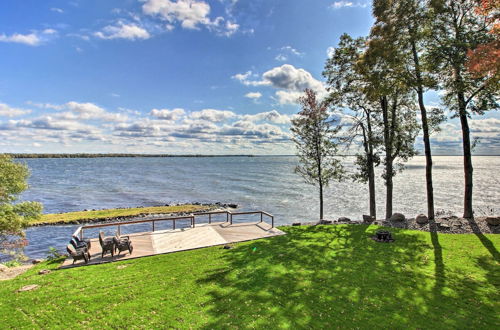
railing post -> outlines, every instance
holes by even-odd
[[[261,211],[260,216],[260,222],[263,222],[263,214]]]
[[[191,219],[192,219],[192,226],[194,229],[195,225],[195,218],[193,215]]]
[[[152,230],[154,233],[155,229],[155,221],[152,221]]]
[[[230,214],[230,223],[232,226],[233,222],[233,216],[234,215]]]
[[[118,236],[121,236],[120,224],[119,226],[118,224]]]
[[[83,226],[80,231],[80,240],[83,240]]]
[[[274,216],[271,216],[272,224],[272,228],[274,228]]]
[[[209,224],[211,224],[211,215],[209,212]]]
[[[176,223],[174,218],[173,223],[173,228],[175,231],[176,227]]]
[[[226,211],[226,222],[230,221],[229,220],[229,212]]]

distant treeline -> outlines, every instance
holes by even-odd
[[[208,155],[194,154],[182,155],[160,154],[137,154],[115,153],[92,154],[90,153],[72,153],[68,154],[58,153],[53,154],[31,153],[6,153],[13,158],[91,158],[114,157],[255,157],[252,155]]]

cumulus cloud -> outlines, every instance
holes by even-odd
[[[262,97],[262,94],[259,92],[250,92],[246,94],[245,95],[246,98],[254,99],[254,100],[258,99]]]
[[[230,36],[239,30],[239,26],[236,22],[228,20],[220,16],[213,19],[210,18],[211,7],[207,2],[195,0],[179,0],[175,1],[167,0],[148,0],[143,4],[142,9],[145,14],[158,17],[162,20],[168,22],[166,29],[171,31],[177,22],[183,29],[199,29],[201,25],[220,35]]]
[[[35,33],[23,34],[15,33],[11,35],[1,34],[0,35],[0,42],[15,43],[19,43],[31,46],[36,46],[40,45],[42,41],[39,36]]]
[[[27,110],[18,108],[14,108],[7,105],[8,104],[0,103],[0,117],[15,117],[20,116],[31,113],[31,110]]]
[[[275,94],[280,104],[293,104],[297,102],[298,97],[300,97],[305,89],[308,88],[318,93],[319,97],[324,97],[326,94],[326,90],[322,82],[317,80],[307,71],[303,69],[297,68],[290,64],[286,64],[274,68],[264,73],[261,80],[252,80],[248,79],[252,76],[251,70],[243,74],[236,74],[231,78],[238,80],[243,84],[249,86],[271,86],[279,90]]]
[[[150,115],[159,119],[173,121],[175,121],[181,118],[185,113],[184,109],[180,108],[176,108],[171,110],[167,109],[153,109],[150,113]]]
[[[253,122],[269,121],[269,122],[277,124],[289,124],[291,119],[291,116],[285,114],[281,114],[276,110],[270,110],[272,111],[258,113],[253,115],[243,115],[242,118],[243,120]]]
[[[95,36],[101,39],[126,39],[130,40],[145,39],[149,39],[151,36],[147,30],[135,24],[131,23],[118,22],[116,25],[109,25],[105,27],[100,31],[94,33]]]
[[[192,119],[197,119],[204,120],[212,122],[221,122],[236,117],[236,115],[234,112],[226,110],[206,109],[202,109],[204,110],[193,112],[188,116]]]

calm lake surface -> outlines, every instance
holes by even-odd
[[[76,159],[30,159],[18,160],[26,163],[31,170],[30,189],[22,195],[22,199],[43,202],[45,213],[121,207],[150,206],[177,203],[202,202],[237,203],[242,210],[264,210],[275,215],[276,224],[318,220],[319,210],[317,188],[306,184],[294,171],[298,158],[291,156],[267,156],[260,157],[164,158],[98,158]],[[457,214],[461,214],[463,194],[463,177],[462,158],[457,156],[435,156],[434,162],[435,209],[450,211]],[[394,212],[400,212],[412,217],[426,211],[425,178],[425,157],[419,156],[408,162],[405,171],[396,175],[394,191]],[[332,182],[325,195],[325,218],[330,219],[346,216],[352,219],[360,219],[363,214],[368,214],[368,190],[365,184],[349,182]],[[477,214],[486,213],[489,206],[498,209],[500,198],[500,156],[477,156],[473,158],[474,170],[474,203]],[[35,227],[26,230],[30,244],[25,251],[28,256],[34,258],[46,257],[49,245],[63,250],[76,225]],[[384,217],[384,187],[379,168],[377,186],[378,217]],[[353,157],[347,157],[344,163],[352,170]]]

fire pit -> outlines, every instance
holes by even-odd
[[[390,232],[386,230],[378,230],[376,233],[376,235],[372,237],[372,239],[378,242],[394,242],[394,240]]]

